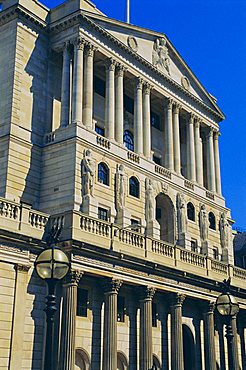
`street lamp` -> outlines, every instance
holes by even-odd
[[[230,277],[228,280],[224,280],[222,285],[223,293],[217,298],[216,303],[216,308],[220,315],[224,316],[226,325],[226,334],[228,349],[228,354],[229,370],[237,370],[237,366],[235,358],[233,352],[233,338],[234,336],[232,326],[232,317],[239,312],[239,305],[235,297],[230,294]]]
[[[46,320],[47,324],[46,333],[45,361],[44,366],[44,370],[54,370],[53,360],[54,356],[54,315],[57,309],[56,304],[55,288],[58,281],[65,277],[68,272],[70,265],[68,258],[64,252],[54,245],[50,245],[47,249],[43,250],[38,256],[35,262],[35,268],[37,273],[39,277],[45,280],[48,286],[48,293],[45,311],[46,313]]]

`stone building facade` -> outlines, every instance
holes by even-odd
[[[214,310],[214,304],[220,292],[219,283],[230,277],[233,292],[240,305],[240,313],[233,319],[234,353],[238,370],[246,369],[245,340],[245,318],[246,302],[245,289],[246,271],[234,265],[231,216],[221,192],[219,149],[219,124],[224,117],[214,98],[204,88],[165,35],[108,18],[88,0],[70,0],[51,10],[37,1],[25,0],[5,0],[1,7],[0,23],[0,287],[0,370],[41,370],[43,365],[45,322],[44,311],[46,288],[34,271],[34,262],[41,249],[45,247],[45,234],[51,226],[62,228],[60,245],[71,259],[71,273],[57,288],[58,310],[56,317],[56,349],[54,357],[58,370],[150,370],[154,364],[157,369],[184,370],[228,370],[228,359],[223,323]]]

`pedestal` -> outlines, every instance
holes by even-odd
[[[82,202],[82,212],[90,216],[97,218],[98,216],[98,204],[97,200],[93,197],[89,195],[85,195]]]
[[[182,247],[188,249],[186,250],[191,250],[191,238],[190,234],[186,233],[180,233],[178,241],[178,245],[180,245]]]
[[[130,225],[131,223],[131,216],[130,212],[126,209],[122,209],[117,212],[117,213],[115,221],[116,224],[121,226],[122,227],[126,227]]]
[[[155,220],[151,220],[153,221],[149,221],[146,226],[146,236],[152,237],[152,238],[160,240],[160,224]]]

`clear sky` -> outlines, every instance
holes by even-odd
[[[232,217],[236,222],[235,226],[246,230],[246,90],[246,0],[135,0],[130,0],[131,6],[131,15],[130,20],[132,24],[165,33],[189,66],[207,90],[218,99],[218,104],[226,116],[226,120],[221,123],[220,151],[222,180],[222,192],[226,199],[226,204],[232,211]],[[110,17],[125,21],[125,0],[94,0],[94,5]],[[51,8],[63,2],[54,0],[40,0],[46,5]]]

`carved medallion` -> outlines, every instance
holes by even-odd
[[[138,44],[136,39],[134,38],[136,37],[130,36],[127,39],[127,43],[130,48],[134,51],[137,52],[138,50]]]
[[[184,88],[184,89],[189,90],[190,88],[190,84],[189,80],[186,76],[182,76],[181,81],[181,83]]]

